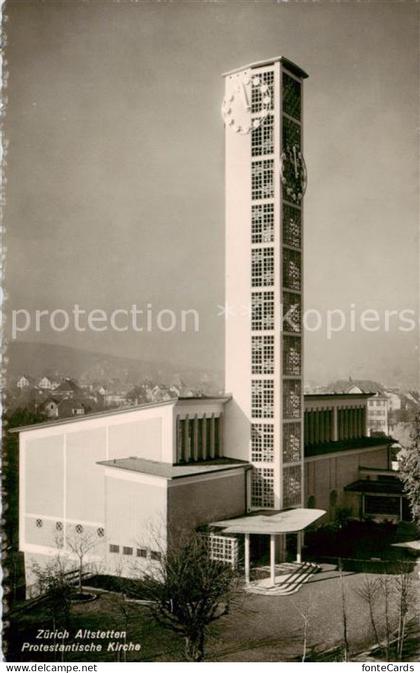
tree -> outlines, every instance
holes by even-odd
[[[233,596],[236,574],[230,565],[211,559],[208,542],[205,536],[196,534],[187,541],[172,545],[168,551],[162,554],[157,568],[148,570],[138,582],[142,597],[151,601],[150,609],[156,621],[166,628],[183,636],[185,644],[185,656],[188,661],[203,661],[205,656],[205,642],[210,624],[227,613]]]
[[[45,603],[52,620],[53,631],[62,621],[66,627],[69,621],[71,606],[71,599],[74,592],[74,587],[71,582],[70,575],[66,560],[62,555],[58,555],[54,558],[42,566],[36,562],[32,566],[32,571],[36,578],[36,586],[40,595],[44,596]]]
[[[413,519],[420,529],[420,412],[415,417],[411,434],[411,442],[409,447],[402,449],[398,456],[399,462],[400,477],[403,482],[404,490],[407,495]]]
[[[381,648],[381,643],[378,631],[375,615],[375,607],[378,601],[378,595],[380,588],[380,584],[377,578],[365,575],[363,582],[360,586],[356,588],[356,592],[360,597],[368,606],[370,622],[377,646]]]
[[[343,657],[345,662],[349,661],[349,651],[348,628],[348,624],[346,604],[346,599],[344,583],[344,579],[342,567],[342,562],[339,558],[339,572],[341,592],[342,621],[343,629]]]
[[[83,578],[85,570],[86,558],[98,543],[96,536],[92,533],[80,531],[78,533],[77,526],[74,535],[66,537],[66,543],[67,547],[70,551],[77,559],[78,583],[78,588],[79,594],[83,594]]]
[[[398,620],[397,647],[397,655],[400,660],[402,660],[403,653],[406,634],[407,621],[410,608],[415,602],[414,590],[412,577],[406,566],[402,563],[399,575],[395,576],[395,589],[397,598]]]
[[[300,608],[296,603],[292,603],[301,617],[303,622],[303,633],[302,652],[302,656],[301,661],[305,663],[306,659],[308,646],[308,635],[311,618],[312,599],[312,595],[309,595],[307,603]]]

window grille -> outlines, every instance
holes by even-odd
[[[274,153],[274,127],[273,123],[274,119],[273,115],[268,115],[264,122],[252,130],[251,145],[252,156],[260,156]]]
[[[283,204],[283,243],[291,246],[295,248],[301,248],[302,243],[301,236],[301,211],[286,204]]]
[[[300,150],[301,144],[301,129],[299,125],[293,121],[283,116],[283,151],[291,150],[294,146],[298,150]]]
[[[283,250],[283,286],[291,290],[300,291],[301,289],[301,256],[299,252],[285,248]]]
[[[253,507],[267,507],[269,508],[274,507],[274,468],[254,468],[252,472],[251,489],[251,502]]]
[[[298,120],[301,118],[301,84],[293,78],[284,72],[283,73],[283,111],[287,114]]]
[[[251,326],[252,330],[256,331],[273,330],[274,328],[274,292],[270,291],[263,292],[252,292],[252,313]]]
[[[261,336],[252,336],[252,374],[274,374],[274,336],[270,335],[263,335]]]
[[[209,555],[212,560],[228,563],[234,568],[236,568],[238,564],[238,542],[237,538],[214,534],[210,534],[208,538],[209,544]]]
[[[119,545],[111,544],[110,543],[109,548],[110,553],[119,553],[119,549],[120,551]]]
[[[285,335],[283,338],[283,375],[288,376],[300,376],[302,371],[301,366],[301,338]]]
[[[41,528],[43,526],[43,522],[42,519],[36,519],[36,526],[37,528]]]
[[[97,536],[100,537],[104,537],[105,531],[103,530],[105,529],[101,527],[97,529]]]
[[[133,553],[133,547],[123,546],[123,555],[132,555]]]
[[[285,419],[301,418],[302,409],[301,388],[300,381],[286,380],[283,383],[283,414]]]
[[[269,71],[256,74],[252,77],[251,108],[252,113],[257,113],[267,108],[263,103],[263,98],[266,93],[261,90],[261,86],[268,86],[271,97],[271,102],[270,109],[273,109],[273,100],[272,89],[274,82],[274,70]]]
[[[59,522],[56,522],[56,526],[55,526],[57,531],[62,531],[63,529],[63,523],[61,521],[57,521]]]
[[[274,247],[266,247],[264,248],[252,249],[252,269],[251,273],[252,283],[252,287],[262,287],[274,285]]]
[[[274,164],[273,160],[265,160],[261,161],[257,161],[252,164],[251,171],[251,188],[252,192],[251,197],[254,200],[272,198],[274,197],[274,183],[273,170]]]
[[[282,326],[283,332],[290,332],[298,334],[301,333],[302,314],[301,305],[301,296],[287,292],[283,292],[283,308],[282,315],[283,319]]]
[[[300,465],[296,466],[285,467],[283,473],[283,485],[284,489],[283,496],[283,507],[291,507],[300,505],[301,501],[301,496],[302,470]]]
[[[83,533],[83,526],[81,524],[77,524],[75,527],[75,529],[76,533],[81,534]]]
[[[270,243],[274,241],[274,203],[263,203],[265,204],[253,205],[252,208],[252,244],[265,243]]]
[[[251,460],[257,462],[272,462],[274,458],[274,428],[273,424],[263,423],[253,423],[251,426]]]
[[[251,384],[251,415],[255,418],[273,418],[274,414],[274,380],[253,380]]]
[[[283,463],[293,463],[300,462],[302,458],[301,439],[301,427],[300,423],[285,423],[283,426]]]

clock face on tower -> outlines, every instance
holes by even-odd
[[[294,203],[300,203],[306,190],[307,182],[307,174],[306,165],[302,153],[296,144],[285,148],[281,156],[281,179],[283,186],[283,190],[284,198]]]
[[[231,89],[229,94],[225,98],[222,105],[222,116],[227,127],[234,132],[241,134],[249,134],[252,130],[261,126],[268,115],[272,104],[272,96],[270,88],[259,76],[254,76],[248,71],[244,71],[231,76]],[[251,117],[252,108],[251,103],[256,94],[260,102],[260,110],[258,116]]]

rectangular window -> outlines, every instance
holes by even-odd
[[[301,439],[301,427],[300,423],[285,423],[283,426],[283,463],[293,463],[300,462],[302,458]]]
[[[301,291],[301,257],[300,252],[283,248],[283,287],[295,291]]]
[[[152,550],[151,553],[151,559],[155,561],[160,561],[162,557],[162,556],[161,552]]]
[[[265,120],[260,123],[260,125],[252,130],[251,143],[252,156],[260,156],[274,153],[274,118],[272,115],[268,115]]]
[[[253,380],[251,384],[251,415],[255,418],[273,418],[274,414],[274,381],[270,379],[271,380]]]
[[[287,204],[283,204],[283,243],[295,248],[300,249],[302,245],[301,226],[301,211],[293,206]]]
[[[270,243],[274,241],[274,203],[265,203],[252,206],[252,237],[251,241],[253,244],[266,243]]]
[[[302,406],[301,385],[300,381],[286,380],[283,383],[283,415],[285,419],[291,419],[300,418],[302,413]]]
[[[270,335],[262,335],[260,336],[252,336],[252,374],[274,374],[274,336]]]
[[[274,468],[254,468],[252,472],[251,489],[251,502],[253,507],[266,507],[270,508],[274,507]]]
[[[300,376],[302,371],[301,364],[301,338],[285,335],[283,338],[283,376]]]
[[[220,438],[220,418],[215,416],[214,421],[214,452],[215,458],[217,458],[221,455]]]
[[[120,548],[119,547],[119,546],[114,544],[110,544],[109,547],[110,554],[111,553],[119,553]]]
[[[271,247],[257,248],[252,250],[252,269],[251,271],[252,287],[265,287],[274,285],[274,248],[270,246]]]
[[[270,108],[272,111],[274,100],[273,96],[274,74],[274,70],[255,73],[252,79],[251,108],[251,113],[258,113],[267,107],[263,103],[263,98],[266,92],[261,89],[261,86],[269,87],[268,93],[271,97],[271,103]]]
[[[286,291],[283,294],[282,328],[284,333],[285,332],[300,334],[301,332],[302,319],[301,300],[300,294],[299,295]]]
[[[203,418],[199,418],[198,420],[197,433],[197,454],[198,460],[203,460]]]
[[[282,76],[283,102],[283,110],[285,113],[298,120],[301,120],[301,84],[296,80],[283,71]]]
[[[123,546],[123,555],[132,555],[133,553],[133,547]]]
[[[147,548],[141,547],[142,548],[137,548],[136,555],[141,558],[147,558],[148,554],[147,552]]]
[[[252,292],[252,310],[251,329],[257,331],[274,330],[274,292],[270,291],[264,292]]]
[[[301,144],[301,129],[300,125],[289,119],[284,117],[282,129],[283,129],[283,151],[291,150],[294,146],[298,150],[300,150]]]
[[[274,425],[266,423],[253,423],[251,426],[251,437],[252,461],[257,462],[272,462],[274,458]]]
[[[300,505],[301,501],[302,469],[300,465],[298,466],[285,467],[283,474],[284,474],[283,485],[284,490],[283,495],[283,507],[291,507]]]
[[[256,200],[272,198],[274,197],[274,164],[273,160],[264,160],[252,163],[251,172],[251,186],[252,192],[251,196],[252,200]]]
[[[210,534],[208,538],[210,558],[213,560],[219,561],[231,564],[233,568],[237,568],[238,558],[238,539],[234,537],[226,537],[228,536]]]

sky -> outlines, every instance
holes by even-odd
[[[7,250],[6,279],[10,330],[12,310],[27,310],[32,327],[16,335],[19,340],[48,342],[143,359],[168,359],[198,367],[223,369],[224,327],[220,307],[224,302],[224,130],[220,110],[223,94],[223,71],[281,54],[294,61],[310,74],[305,83],[305,156],[309,175],[305,206],[305,308],[320,310],[324,326],[327,310],[379,311],[380,331],[346,330],[327,338],[325,329],[305,332],[305,379],[319,383],[347,376],[378,379],[391,385],[414,385],[419,381],[418,329],[403,333],[399,316],[392,320],[389,332],[382,328],[384,310],[419,310],[418,178],[418,3],[406,2],[198,2],[129,2],[74,0],[70,2],[18,1],[6,3],[7,24],[8,98],[5,131],[9,144],[7,163],[7,199],[4,215]],[[178,322],[181,310],[194,309],[199,313],[200,330],[138,332],[51,330],[44,321],[37,332],[34,325],[35,310],[71,312],[75,303],[87,311],[151,306],[155,316],[161,309],[173,310]]]

